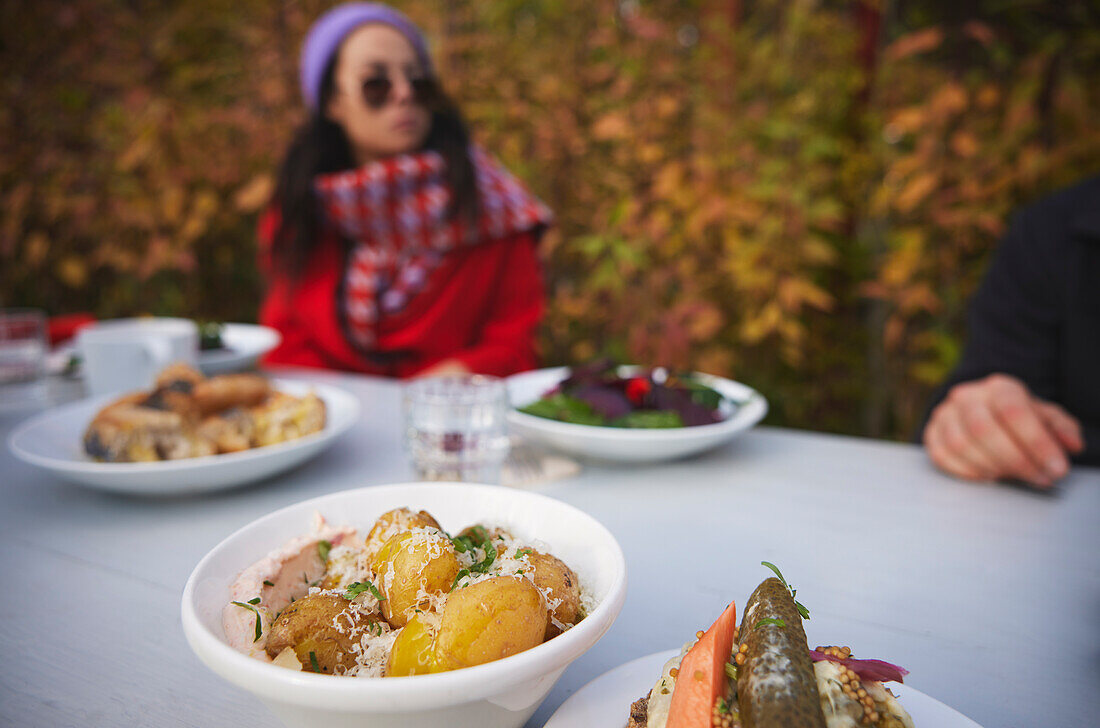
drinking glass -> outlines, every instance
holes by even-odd
[[[46,317],[43,311],[35,309],[13,308],[0,310],[0,410],[17,409],[46,405],[47,401],[46,363],[47,349]]]
[[[460,375],[421,379],[406,385],[404,392],[405,444],[418,478],[425,480],[451,480],[469,482],[500,483],[501,465],[509,450],[506,420],[507,392],[504,380],[486,375]]]

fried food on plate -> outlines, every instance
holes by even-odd
[[[256,374],[231,374],[207,378],[190,366],[177,362],[159,373],[153,391],[127,394],[100,410],[89,425],[84,436],[84,451],[95,459],[108,462],[141,462],[178,459],[241,451],[296,439],[323,430],[326,419],[325,403],[312,392],[300,397],[274,390],[265,378]]]

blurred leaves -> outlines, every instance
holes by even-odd
[[[1011,211],[1030,199],[1100,169],[1100,34],[1089,2],[980,2],[967,7],[924,2],[512,0],[409,0],[397,4],[425,29],[446,87],[460,101],[478,138],[554,208],[559,222],[543,243],[550,299],[542,346],[546,363],[574,363],[598,355],[735,376],[759,387],[772,401],[771,421],[818,429],[907,436],[919,419],[924,399],[958,357],[964,306]],[[253,320],[263,285],[255,267],[255,218],[270,199],[282,151],[302,116],[296,81],[298,47],[309,23],[331,3],[316,0],[129,2],[76,0],[63,6],[27,3],[0,31],[5,74],[0,90],[0,291],[3,304],[41,305],[56,313],[87,309],[104,316],[149,312],[235,320]]]

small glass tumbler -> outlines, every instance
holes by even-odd
[[[407,384],[404,391],[405,445],[419,479],[434,481],[447,480],[499,484],[502,464],[509,450],[506,418],[508,399],[504,380],[481,374],[426,378]]]
[[[46,317],[44,312],[36,309],[14,308],[0,310],[0,410],[19,409],[44,406],[47,402],[46,362],[47,350]]]

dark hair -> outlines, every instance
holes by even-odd
[[[322,78],[317,106],[306,123],[297,131],[282,164],[273,198],[281,212],[280,223],[272,242],[272,258],[277,269],[295,278],[303,268],[317,239],[321,221],[321,214],[313,186],[316,175],[353,169],[356,165],[347,136],[339,125],[325,117],[324,111],[334,92],[334,72],[338,54],[334,55],[326,67]],[[469,131],[458,107],[435,82],[428,104],[431,115],[431,125],[424,147],[438,152],[444,159],[446,180],[452,193],[450,217],[460,216],[472,225],[477,219],[478,197],[474,167],[469,152]]]

